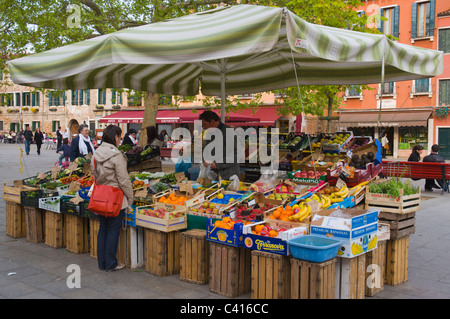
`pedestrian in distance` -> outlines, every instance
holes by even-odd
[[[387,133],[384,133],[384,135],[381,139],[382,151],[382,158],[386,158],[387,152],[387,151],[389,148],[389,141],[387,135]]]
[[[37,149],[37,154],[40,155],[40,152],[41,146],[44,140],[44,136],[42,132],[41,132],[39,127],[37,127],[34,134],[34,141],[36,145]]]
[[[25,149],[26,155],[29,155],[30,151],[30,146],[33,141],[33,134],[29,125],[27,125],[24,133],[25,143]]]
[[[57,132],[56,130],[57,138],[57,148],[58,150],[61,146],[63,142],[63,136],[61,131],[61,127],[58,127]]]
[[[439,145],[435,144],[431,146],[431,153],[423,158],[423,162],[427,162],[444,163],[445,159],[441,156],[438,154],[439,150]],[[442,180],[426,179],[425,186],[425,190],[428,191],[433,191],[433,188],[440,189],[444,189],[442,190],[447,191],[448,186],[444,185],[444,181]]]
[[[126,134],[122,142],[122,145],[129,145],[133,147],[138,145],[137,138],[137,131],[134,129],[130,129]]]
[[[100,225],[97,240],[97,252],[98,266],[100,270],[112,271],[124,268],[124,264],[119,264],[116,257],[118,246],[120,230],[126,211],[130,211],[134,198],[132,186],[127,169],[127,157],[117,148],[120,144],[122,134],[122,130],[117,125],[110,125],[104,130],[101,144],[95,153],[91,162],[91,168],[95,175],[97,184],[113,186],[122,190],[124,195],[120,213],[117,217],[109,217],[99,216]]]
[[[59,160],[59,165],[62,166],[62,161],[65,157],[68,161],[70,157],[70,148],[69,143],[67,138],[64,138],[62,141],[62,145],[58,148],[56,152],[58,153],[60,152],[64,152],[60,155]]]

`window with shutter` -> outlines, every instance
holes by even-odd
[[[438,37],[439,39],[438,44],[438,49],[439,51],[443,51],[445,53],[450,53],[450,28],[446,29],[440,29],[438,32]]]
[[[439,80],[439,105],[450,105],[450,80]]]
[[[412,15],[411,34],[411,38],[430,37],[434,37],[435,15],[435,0],[428,1],[414,2],[412,5]]]

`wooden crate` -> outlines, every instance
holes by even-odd
[[[290,283],[291,267],[290,256],[281,256],[281,255],[257,251],[255,250],[251,252],[251,260],[252,264],[251,273],[251,299],[290,299],[291,287]]]
[[[335,277],[336,281],[335,286],[335,299],[364,299],[365,295],[366,253],[352,258],[337,258],[335,271],[336,271]]]
[[[26,236],[26,220],[24,211],[23,207],[19,204],[15,202],[11,202],[7,201],[6,204],[6,234],[11,237],[16,238],[21,238]]]
[[[379,215],[379,221],[384,223],[389,224],[390,230],[390,239],[399,239],[410,235],[415,233],[415,212],[412,212],[403,214],[395,213],[381,212]]]
[[[13,185],[7,185],[7,183],[4,183],[3,188],[3,197],[4,201],[19,204],[21,204],[21,191],[30,191],[37,190],[40,188],[30,187],[32,186],[23,185],[23,181],[21,180],[15,180],[14,182],[13,180]]]
[[[315,263],[297,259],[295,258],[291,258],[290,285],[291,285],[290,296],[291,299],[334,299],[335,281],[335,268],[336,258],[320,263]]]
[[[251,292],[251,278],[250,274],[251,268],[251,251],[242,247],[234,247],[217,243],[210,242],[210,270],[209,275],[210,291],[217,294],[230,298],[234,298]]]
[[[365,265],[366,272],[365,283],[366,281],[365,290],[365,296],[373,296],[384,290],[384,286],[386,263],[386,241],[378,241],[377,248],[366,253],[366,267]]]
[[[26,220],[26,241],[34,243],[43,243],[45,240],[45,213],[41,209],[32,207],[23,206]]]
[[[146,228],[144,234],[145,271],[157,276],[167,276],[180,273],[180,231],[174,231],[168,233]]]
[[[67,250],[73,253],[80,254],[89,252],[89,219],[87,218],[75,215],[65,214],[64,221],[64,230],[65,246]]]
[[[50,211],[45,211],[45,245],[55,248],[61,248],[65,246],[64,237],[64,214],[57,213]]]
[[[207,284],[209,281],[209,243],[206,239],[206,230],[193,229],[180,233],[180,280],[197,284]]]
[[[403,189],[400,190],[400,196],[397,198],[389,196],[385,194],[370,193],[369,188],[370,187],[366,187],[366,191],[365,206],[366,209],[373,208],[377,208],[381,210],[381,212],[386,212],[404,214],[416,211],[420,209],[421,196],[420,187],[418,193],[416,194],[405,196],[403,194]]]
[[[386,264],[385,283],[392,286],[396,286],[404,283],[408,281],[408,266],[409,244],[409,236],[401,238],[387,241],[386,254]]]
[[[90,242],[89,248],[89,252],[91,257],[93,258],[97,258],[97,241],[98,233],[100,225],[100,222],[98,218],[93,218],[89,219],[89,244]]]

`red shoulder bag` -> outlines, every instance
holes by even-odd
[[[93,174],[94,178],[94,184],[88,207],[88,211],[89,210],[96,214],[106,217],[117,217],[119,214],[121,209],[123,198],[123,191],[120,189],[112,186],[106,185],[101,185],[97,184],[96,179],[96,170],[97,168],[95,158],[94,160],[94,170]]]

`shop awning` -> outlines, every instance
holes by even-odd
[[[275,122],[282,116],[279,115],[276,107],[261,107],[254,112],[250,109],[236,111],[236,115],[237,114],[250,117],[253,119],[251,121],[243,123],[239,123],[229,122],[227,124],[238,126],[275,126]],[[259,117],[259,121],[255,120]]]
[[[181,110],[158,110],[156,121],[157,124],[172,123],[192,123],[198,119],[203,110],[195,110],[195,111],[183,109]],[[121,111],[111,114],[100,119],[99,123],[142,123],[144,115],[144,110],[139,110],[135,111]],[[259,116],[250,114],[244,114],[241,112],[231,112],[226,114],[226,123],[233,123],[236,125],[244,123],[253,123],[256,125],[269,125],[264,123],[266,123],[267,115],[264,116],[265,121],[261,122]],[[219,110],[214,112],[219,113]]]
[[[428,126],[428,119],[430,116],[432,111],[400,111],[382,111],[380,125],[383,127],[393,127],[422,126]],[[378,126],[378,121],[379,111],[372,111],[370,112],[342,112],[340,115],[340,126],[345,127],[374,127]]]

